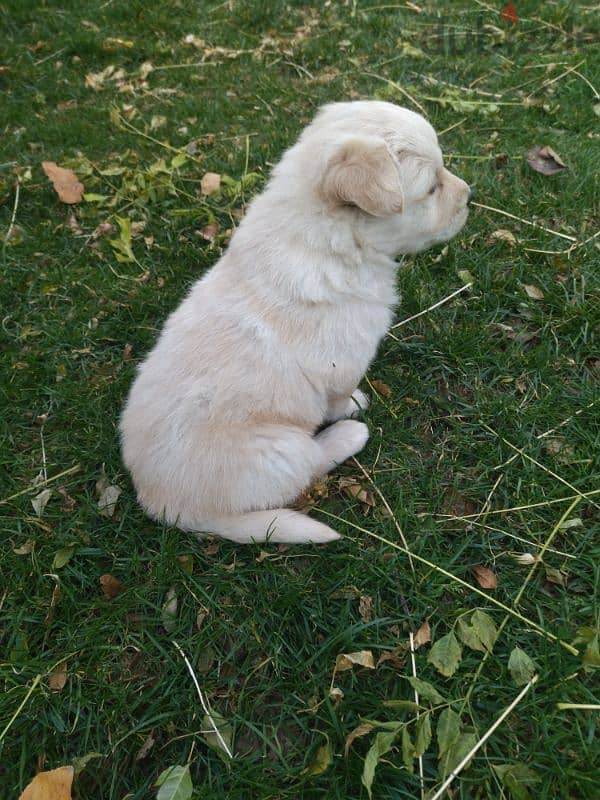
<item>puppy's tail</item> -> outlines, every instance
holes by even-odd
[[[339,534],[327,526],[299,512],[289,509],[273,509],[265,511],[255,511],[233,516],[223,516],[214,518],[202,526],[202,530],[239,543],[266,542],[295,544],[302,543],[326,543],[341,538]]]

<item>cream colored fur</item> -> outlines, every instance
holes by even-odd
[[[157,343],[140,367],[121,418],[122,452],[144,510],[152,517],[194,532],[210,532],[235,541],[327,542],[339,537],[330,527],[286,507],[315,479],[362,449],[369,438],[366,424],[350,418],[369,404],[358,386],[391,322],[396,299],[396,255],[417,252],[454,236],[466,221],[469,186],[444,168],[435,132],[425,119],[409,110],[379,101],[328,104],[282,157],[264,191],[254,199],[223,257],[202,277],[166,323]],[[315,433],[326,421],[333,424]]]

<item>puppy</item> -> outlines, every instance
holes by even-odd
[[[328,543],[340,535],[324,524],[286,507],[312,482],[361,450],[369,438],[366,424],[351,418],[369,402],[358,386],[391,322],[396,299],[396,255],[421,251],[456,235],[467,219],[470,190],[466,183],[445,169],[435,131],[421,115],[386,102],[361,101],[326,105],[278,163],[265,190],[254,199],[221,260],[196,283],[188,296],[169,318],[156,345],[140,367],[121,418],[122,453],[142,506],[151,517],[193,532],[208,532],[238,542]]]

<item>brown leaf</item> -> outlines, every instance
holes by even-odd
[[[18,555],[26,555],[31,553],[34,547],[35,542],[31,540],[27,540],[24,544],[17,548],[13,548],[13,552]]]
[[[138,751],[135,757],[135,761],[143,760],[149,753],[155,743],[155,739],[153,737],[151,732],[147,737]]]
[[[351,498],[356,499],[364,506],[368,508],[375,507],[376,504],[373,492],[364,488],[357,482],[353,479],[349,478],[340,478],[338,484],[341,490]]]
[[[49,676],[48,681],[49,688],[53,691],[61,691],[66,684],[68,675],[67,668],[67,661],[62,661]]]
[[[69,204],[79,203],[82,198],[84,190],[84,185],[80,182],[75,174],[72,170],[63,168],[59,166],[54,162],[44,161],[42,167],[46,175],[50,179],[59,198],[63,202]]]
[[[210,223],[200,230],[199,233],[200,237],[206,240],[206,241],[213,242],[217,234],[218,230],[218,225],[215,223]]]
[[[538,287],[534,285],[523,284],[523,289],[524,287],[526,293],[531,299],[538,300],[544,300],[544,294],[542,290]]]
[[[395,669],[400,670],[404,668],[406,661],[406,654],[407,652],[406,647],[400,646],[390,650],[382,651],[377,661],[376,668],[385,663],[389,663],[389,665]]]
[[[547,176],[556,174],[568,168],[556,152],[551,147],[547,146],[541,147],[536,145],[528,151],[527,162],[532,169],[539,173]]]
[[[416,633],[413,638],[413,643],[415,651],[416,650],[423,645],[427,643],[431,642],[431,631],[428,619],[427,617]]]
[[[220,190],[221,177],[218,173],[207,172],[201,180],[201,194],[207,196],[216,193]]]
[[[385,398],[389,398],[392,394],[392,390],[387,384],[380,380],[372,380],[371,383],[372,387],[382,396]]]
[[[566,588],[568,583],[568,578],[567,574],[562,571],[549,566],[545,564],[544,565],[547,580],[551,583],[562,586]]]
[[[123,589],[121,580],[110,574],[104,574],[100,576],[99,580],[103,595],[108,600],[112,599],[122,592]]]
[[[498,229],[490,234],[488,238],[488,242],[492,243],[495,241],[506,241],[510,246],[514,246],[517,242],[516,238],[513,233],[509,230],[505,229]]]
[[[362,622],[366,624],[372,621],[373,617],[373,597],[366,595],[361,595],[359,601],[359,614]]]
[[[374,729],[375,726],[369,723],[362,723],[351,731],[346,738],[345,743],[344,750],[344,754],[347,759],[350,747],[355,739],[363,736],[367,734]]]
[[[496,574],[490,569],[482,565],[473,566],[473,572],[478,583],[483,589],[494,589],[497,587],[498,583]]]
[[[26,788],[20,796],[18,800],[71,800],[72,797],[71,792],[74,770],[72,766],[64,766],[50,771],[38,773]]]
[[[335,671],[338,672],[350,670],[356,665],[371,669],[375,669],[372,651],[359,651],[357,652],[343,654],[339,654],[336,659]]]

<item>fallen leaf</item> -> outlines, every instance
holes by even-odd
[[[194,563],[194,559],[192,554],[187,554],[183,555],[177,556],[177,560],[181,568],[187,575],[191,575],[193,573]]]
[[[371,732],[376,727],[369,723],[362,723],[351,731],[347,736],[345,741],[344,752],[345,757],[347,758],[350,747],[354,741],[354,740]]]
[[[167,592],[165,601],[162,607],[161,616],[163,626],[167,632],[171,632],[175,628],[178,604],[178,601],[175,589],[172,586]]]
[[[405,676],[414,690],[418,693],[420,700],[427,700],[434,704],[442,704],[448,701],[428,682],[413,676]]]
[[[543,292],[538,286],[532,285],[523,284],[523,287],[526,293],[531,299],[538,300],[543,300],[545,296]]]
[[[415,650],[419,649],[423,645],[431,641],[431,631],[428,619],[426,619],[420,627],[417,632],[413,637],[413,645]]]
[[[104,754],[97,752],[90,752],[80,757],[73,759],[74,778],[77,778],[80,773],[85,769],[88,763],[92,760],[99,758],[103,758],[106,756]]]
[[[206,241],[213,242],[217,234],[218,230],[218,225],[215,223],[210,223],[203,228],[199,231],[200,237],[206,240]]]
[[[67,204],[79,203],[82,198],[84,190],[84,185],[80,182],[75,174],[72,170],[63,168],[59,166],[54,162],[44,161],[42,167],[46,175],[50,179],[59,198],[63,202]]]
[[[202,725],[203,737],[209,746],[218,751],[223,753],[229,758],[233,750],[232,746],[233,740],[233,730],[231,724],[215,711],[212,711],[210,717],[206,713],[203,718]],[[220,737],[215,731],[215,727],[219,731]]]
[[[40,517],[42,516],[46,506],[52,494],[52,489],[48,488],[43,490],[31,500],[32,505],[37,516]]]
[[[457,273],[458,276],[464,284],[473,283],[475,282],[474,276],[472,274],[469,270],[458,270]]]
[[[114,576],[110,574],[104,574],[100,576],[99,580],[103,595],[108,600],[112,599],[122,592],[122,582]]]
[[[363,651],[344,654],[339,654],[336,659],[335,672],[350,670],[356,665],[370,669],[375,669],[372,651]]]
[[[17,555],[23,555],[30,554],[33,550],[35,542],[31,540],[27,540],[24,544],[17,548],[13,548],[13,552]]]
[[[498,229],[490,234],[488,238],[488,242],[501,241],[506,241],[510,246],[514,246],[517,244],[517,240],[513,233],[509,230],[505,229]]]
[[[135,757],[135,761],[144,760],[142,759],[146,758],[156,741],[153,737],[152,733],[148,734],[148,735],[139,749]]]
[[[376,668],[378,669],[382,664],[387,663],[392,667],[399,671],[403,669],[406,662],[407,652],[406,647],[400,646],[390,650],[386,650],[382,651],[377,661]]]
[[[333,700],[335,704],[339,703],[344,697],[344,692],[338,687],[332,687],[329,691],[329,697]]]
[[[518,762],[514,764],[496,765],[491,766],[504,785],[510,792],[510,796],[516,800],[531,800],[531,794],[526,787],[531,787],[542,780],[536,772],[524,764]]]
[[[539,556],[535,556],[530,553],[524,553],[524,554],[513,555],[514,560],[519,564],[523,566],[530,566],[539,561],[540,561]]]
[[[75,551],[75,545],[69,545],[59,549],[55,554],[52,565],[52,569],[56,570],[60,569],[68,563],[72,557]]]
[[[359,599],[359,606],[358,608],[360,617],[363,623],[367,624],[372,621],[373,617],[373,597],[366,595],[361,595]]]
[[[482,565],[476,565],[472,570],[480,587],[486,589],[493,589],[497,588],[498,583],[496,574],[490,569]]]
[[[219,192],[220,188],[221,178],[220,174],[209,172],[207,172],[201,180],[201,194],[207,196]]]
[[[535,146],[528,151],[527,162],[532,169],[539,173],[547,176],[556,174],[568,168],[560,157],[551,147],[547,146],[541,147]]]
[[[302,772],[301,775],[312,776],[320,775],[325,772],[332,762],[332,752],[330,744],[328,740],[325,744],[318,748],[312,761]]]
[[[67,661],[64,661],[59,664],[49,676],[48,681],[49,688],[53,691],[61,691],[66,684],[68,675],[67,668]]]
[[[522,686],[529,682],[534,675],[536,670],[535,664],[529,656],[522,649],[517,646],[512,651],[509,658],[508,667],[516,686]]]
[[[150,126],[150,130],[153,131],[158,129],[166,125],[167,121],[166,116],[162,115],[153,115],[151,119]]]
[[[568,583],[568,576],[562,571],[549,566],[544,563],[544,567],[546,575],[546,579],[551,583],[562,586],[566,588]]]
[[[123,48],[132,49],[135,43],[131,40],[125,40],[115,37],[108,37],[103,41],[102,45],[102,49],[107,50],[114,50],[119,48]]]
[[[364,488],[355,480],[351,478],[339,478],[338,485],[342,491],[351,498],[356,499],[367,509],[375,507],[376,503],[373,492]]]
[[[101,492],[98,502],[98,510],[101,515],[111,519],[115,512],[117,501],[122,492],[122,491],[117,485],[108,485]]]
[[[192,797],[193,787],[189,769],[189,765],[181,766],[177,765],[168,768],[162,772],[156,781],[155,786],[160,787],[155,800],[188,800]]]
[[[71,800],[72,796],[71,793],[74,771],[73,766],[65,766],[52,770],[38,773],[26,788],[20,796],[18,800]]]
[[[440,673],[446,677],[451,677],[459,666],[462,657],[462,653],[460,645],[454,633],[450,633],[438,640],[432,647],[427,657],[427,661],[433,664]]]
[[[208,616],[210,612],[206,607],[200,606],[197,612],[196,619],[196,627],[199,631],[201,629],[205,620]]]
[[[371,383],[372,387],[383,397],[388,398],[392,395],[392,390],[387,384],[380,380],[372,380]]]

